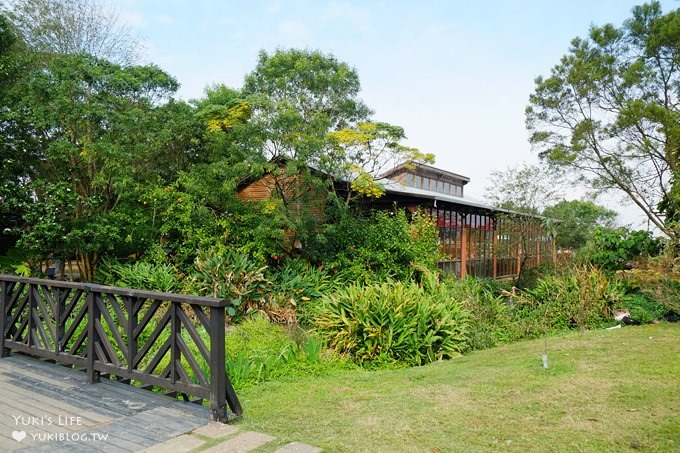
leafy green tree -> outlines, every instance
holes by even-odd
[[[26,135],[33,137],[42,155],[40,165],[30,186],[34,202],[28,208],[26,231],[21,240],[22,245],[38,253],[59,250],[75,256],[79,262],[81,277],[86,280],[92,280],[98,259],[103,252],[113,249],[128,237],[126,230],[136,212],[121,210],[123,206],[133,207],[138,181],[144,181],[148,170],[144,164],[153,150],[153,131],[160,126],[150,120],[158,103],[178,89],[176,81],[156,67],[122,67],[88,55],[55,55],[49,63],[28,76],[22,102],[14,106],[14,111],[25,116]]]
[[[344,204],[348,206],[359,196],[371,198],[378,198],[384,194],[384,188],[379,184],[384,172],[405,163],[434,163],[434,155],[421,153],[417,148],[408,147],[400,143],[406,137],[403,128],[382,122],[361,122],[355,126],[329,132],[330,146],[319,161],[320,168],[335,179],[334,187],[337,201],[342,196]]]
[[[570,249],[575,250],[583,247],[592,236],[595,228],[599,226],[607,228],[611,228],[617,216],[616,212],[605,208],[590,201],[574,200],[570,201],[562,200],[556,204],[548,207],[543,212],[543,216],[560,220],[555,224],[556,236],[556,247],[563,249]]]
[[[360,84],[357,72],[331,55],[326,55],[318,51],[290,49],[277,51],[271,55],[262,50],[255,70],[246,76],[243,92],[248,97],[253,112],[252,123],[259,132],[261,151],[267,159],[285,158],[302,162],[307,165],[316,161],[325,148],[327,132],[350,126],[367,118],[371,112],[359,98]]]
[[[595,265],[611,270],[621,270],[629,267],[631,261],[642,256],[657,256],[661,250],[660,242],[653,238],[650,232],[641,230],[631,230],[625,227],[614,229],[609,229],[601,227],[596,227],[590,240],[582,251],[582,258]]]
[[[646,214],[650,221],[676,243],[680,238],[680,172],[680,124],[678,116],[680,73],[678,64],[680,60],[680,9],[664,15],[657,1],[632,8],[632,16],[619,28],[612,25],[592,26],[587,38],[574,38],[568,52],[552,70],[549,77],[538,77],[526,111],[527,126],[532,134],[530,142],[540,150],[540,156],[553,165],[570,170],[597,189],[621,191]]]
[[[7,17],[0,13],[0,255],[4,254],[7,249],[13,246],[20,234],[22,213],[21,206],[31,200],[26,186],[35,170],[39,155],[32,146],[33,138],[23,132],[22,119],[16,115],[12,106],[22,99],[22,91],[19,87],[24,74],[31,71],[32,65],[31,58],[25,51],[23,43],[18,37],[12,24]]]
[[[290,49],[277,51],[271,55],[261,51],[256,69],[246,77],[243,91],[252,109],[250,127],[260,141],[253,144],[266,160],[280,162],[284,159],[287,163],[281,173],[276,175],[278,167],[273,170],[276,176],[274,189],[287,208],[305,193],[289,189],[290,177],[308,179],[311,175],[309,166],[318,162],[323,155],[328,142],[327,133],[338,128],[347,127],[367,118],[370,112],[358,97],[360,86],[358,75],[355,70],[331,56],[315,51]]]

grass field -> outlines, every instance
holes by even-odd
[[[326,451],[376,452],[523,451],[680,451],[680,324],[661,324],[569,334],[547,339],[549,369],[543,368],[544,340],[530,341],[472,353],[452,360],[417,368],[374,372],[363,371],[343,372],[331,376],[298,378],[252,388],[239,395],[245,411],[243,420],[238,423],[240,429],[261,431],[276,436],[279,443],[265,446],[264,453],[290,441],[300,441],[321,447]]]

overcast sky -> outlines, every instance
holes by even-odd
[[[611,23],[619,27],[629,16],[632,7],[642,1],[620,0],[511,0],[463,1],[349,0],[345,1],[297,0],[107,0],[142,37],[146,50],[145,62],[152,62],[176,77],[182,85],[179,95],[185,100],[201,97],[207,84],[222,83],[234,88],[241,87],[245,75],[253,70],[260,50],[272,52],[278,48],[306,48],[331,54],[358,70],[362,88],[361,97],[375,112],[374,119],[401,126],[405,129],[409,145],[435,154],[437,167],[471,177],[465,194],[481,200],[490,172],[537,160],[528,142],[523,113],[537,75],[546,75],[565,53],[573,37],[585,37],[590,26]],[[624,213],[620,220],[637,228],[647,225],[614,197],[600,202]],[[660,1],[665,13],[680,6],[677,0]]]

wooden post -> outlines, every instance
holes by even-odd
[[[461,267],[460,278],[465,279],[467,275],[466,264],[467,266],[467,228],[465,227],[465,223],[463,223],[461,231]]]
[[[94,369],[95,359],[97,346],[99,346],[100,340],[96,327],[96,323],[100,321],[101,315],[96,299],[94,290],[86,285],[87,295],[88,317],[88,325],[87,323],[88,335],[87,352],[86,363],[87,383],[91,384],[100,382],[100,372]]]
[[[181,308],[178,302],[171,302],[171,348],[170,371],[170,379],[172,384],[175,384],[179,374],[178,368],[182,368],[181,360],[181,356],[179,348],[179,338],[181,334],[181,322],[178,317],[178,312]]]
[[[227,422],[226,397],[225,340],[224,328],[225,314],[226,308],[222,307],[210,307],[210,334],[210,413],[212,421]]]
[[[496,228],[496,222],[494,221],[492,244],[492,275],[493,279],[497,279],[497,257],[498,237],[498,232]]]
[[[10,319],[7,308],[9,301],[9,283],[3,280],[0,284],[0,335],[1,333],[0,342],[0,357],[5,357],[9,356],[11,352],[10,349],[5,347],[6,336],[9,332],[8,323]]]
[[[230,418],[227,412],[227,403],[235,418],[239,418],[243,415],[243,410],[236,394],[226,372],[225,349],[225,315],[226,307],[213,307],[210,308],[210,322],[209,320],[210,331],[210,404],[211,420],[216,421],[227,422]]]
[[[56,298],[56,311],[55,316],[56,326],[56,339],[55,352],[58,356],[62,351],[64,346],[63,341],[65,333],[65,319],[64,315],[66,302],[65,301],[68,296],[69,292],[67,289],[63,289],[55,288]]]
[[[138,351],[138,339],[135,335],[135,330],[137,329],[138,321],[138,312],[141,304],[138,298],[130,297],[126,297],[124,300],[128,315],[128,319],[126,328],[127,340],[128,344],[127,351],[127,368],[129,373],[131,374],[135,368],[136,364],[134,361]]]

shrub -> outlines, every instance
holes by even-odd
[[[547,275],[539,280],[534,288],[525,290],[520,297],[518,307],[523,317],[538,322],[543,318],[544,328],[548,330],[559,330],[567,328],[579,327],[582,331],[589,327],[598,327],[604,325],[610,318],[612,309],[619,305],[625,292],[623,286],[616,280],[602,270],[589,264],[584,265],[580,264],[564,267],[552,275]]]
[[[323,259],[323,267],[332,271],[338,278],[347,282],[367,284],[391,279],[401,281],[412,281],[414,276],[414,266],[421,266],[431,269],[436,269],[440,251],[438,232],[434,223],[427,214],[415,213],[409,222],[406,211],[396,209],[392,211],[375,211],[367,218],[345,214],[337,223],[326,226],[323,235],[319,235],[310,250],[305,249],[305,255]],[[322,244],[325,249],[321,252]]]
[[[654,298],[643,293],[639,292],[633,292],[625,295],[623,298],[619,308],[628,309],[631,317],[634,320],[644,324],[659,319],[663,319],[663,314],[668,310]]]
[[[444,285],[449,294],[456,300],[460,301],[465,309],[470,313],[469,329],[467,335],[467,342],[470,349],[485,349],[520,339],[522,335],[517,328],[517,324],[512,317],[513,312],[503,293],[504,289],[499,282],[492,280],[478,279],[469,277],[465,279],[450,278],[445,281]]]
[[[623,280],[633,291],[641,293],[656,301],[667,309],[680,311],[680,259],[674,259],[664,256],[647,259],[635,264],[632,269],[620,272],[618,274]]]
[[[581,259],[609,270],[620,270],[629,267],[632,260],[642,256],[657,256],[661,250],[661,243],[652,237],[650,232],[639,230],[630,230],[624,227],[616,229],[609,229],[598,226],[593,233],[592,238],[580,252]]]
[[[311,374],[320,374],[327,370],[339,367],[346,367],[344,363],[324,354],[319,339],[298,329],[296,338],[283,326],[270,323],[264,316],[252,316],[247,318],[227,334],[225,341],[226,359],[226,370],[232,384],[237,390],[242,388],[285,376],[293,376]]]
[[[179,292],[181,288],[181,276],[173,265],[169,263],[154,263],[142,261],[131,263],[121,263],[111,260],[104,260],[98,268],[98,278],[106,284],[123,287],[153,291],[166,292]]]
[[[332,287],[332,282],[327,272],[309,264],[300,259],[287,259],[278,268],[270,269],[269,278],[272,284],[270,293],[271,308],[270,315],[274,315],[273,320],[291,324],[297,321],[309,324],[307,305],[319,298]],[[274,307],[278,307],[277,311]]]
[[[386,282],[372,285],[352,285],[325,296],[313,322],[319,334],[337,352],[347,356],[357,363],[371,367],[402,365],[419,365],[455,356],[466,348],[466,334],[468,323],[468,314],[461,305],[443,291],[429,292],[415,284],[407,284],[399,282]]]
[[[199,252],[195,262],[194,271],[188,289],[192,292],[201,295],[230,299],[232,303],[228,310],[228,314],[232,317],[238,318],[252,311],[265,308],[267,293],[270,282],[266,279],[265,272],[266,267],[255,262],[243,253],[212,250]]]

